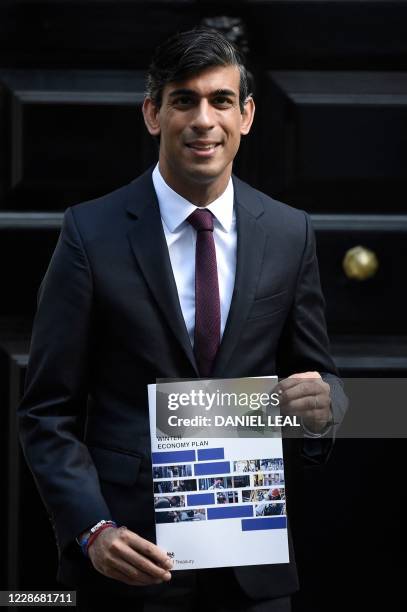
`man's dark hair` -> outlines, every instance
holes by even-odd
[[[240,70],[239,105],[242,113],[244,109],[244,104],[249,94],[247,72],[241,55],[235,46],[225,38],[223,34],[207,28],[197,28],[174,35],[157,48],[149,68],[147,76],[147,94],[157,106],[161,107],[163,89],[167,83],[183,80],[208,68],[218,66],[235,66]]]

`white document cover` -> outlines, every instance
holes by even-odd
[[[281,436],[248,438],[197,438],[156,436],[156,385],[149,385],[148,389],[157,544],[165,550],[173,560],[175,570],[197,569],[216,567],[289,563],[283,456]]]

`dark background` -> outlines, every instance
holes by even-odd
[[[63,211],[69,205],[104,193],[132,179],[156,160],[156,150],[143,125],[140,109],[144,88],[143,75],[155,46],[171,33],[191,27],[211,17],[228,17],[217,22],[247,52],[257,107],[255,127],[242,146],[235,167],[236,174],[267,193],[311,213],[317,233],[319,259],[333,353],[343,376],[405,377],[407,369],[406,265],[407,261],[406,169],[407,161],[407,6],[405,1],[304,0],[211,2],[177,1],[1,1],[0,8],[0,446],[2,471],[1,504],[0,589],[55,589],[56,552],[51,529],[34,484],[22,460],[16,437],[15,410],[21,395],[37,290],[57,239]],[[295,598],[295,612],[336,611],[363,605],[369,610],[405,610],[406,541],[405,536],[405,440],[338,440],[327,466],[306,469],[300,476],[295,505],[291,510],[303,591]],[[341,263],[348,249],[360,245],[374,252],[380,264],[374,277],[356,281],[347,276]]]

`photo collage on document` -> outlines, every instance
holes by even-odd
[[[153,465],[154,504],[157,524],[207,520],[208,516],[207,509],[219,506],[252,506],[253,516],[258,517],[286,516],[284,466],[282,458],[260,458],[258,459],[241,459],[228,462],[223,461],[180,463],[173,462],[167,465]],[[219,515],[211,513],[213,518]]]

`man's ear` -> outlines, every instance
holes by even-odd
[[[142,110],[145,124],[149,133],[153,136],[159,136],[160,134],[159,108],[153,101],[150,97],[146,97],[143,103]]]
[[[244,104],[244,108],[242,114],[242,121],[240,131],[241,135],[246,135],[249,133],[251,126],[253,122],[255,111],[255,104],[251,95],[246,100]]]

